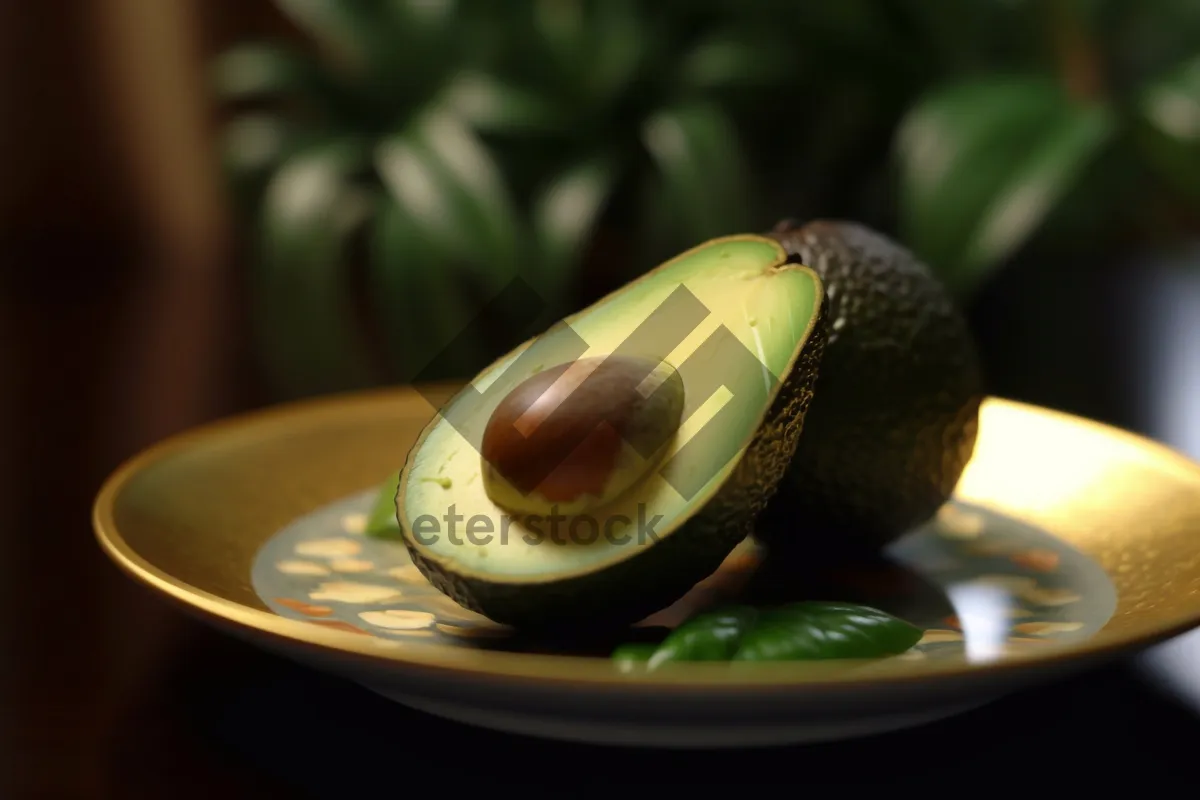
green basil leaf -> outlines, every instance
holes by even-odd
[[[852,604],[802,602],[764,611],[759,617],[755,626],[742,637],[734,660],[741,661],[760,661],[874,658],[902,653],[914,646],[923,636],[922,629],[876,609]]]
[[[400,473],[396,471],[380,489],[373,504],[366,523],[365,535],[376,538],[395,539],[400,537],[401,531],[397,520],[395,500],[398,489]]]
[[[656,649],[647,662],[650,668],[672,661],[726,661],[732,659],[737,652],[742,639],[755,624],[757,612],[754,608],[736,606],[699,614],[673,630]]]
[[[632,643],[620,646],[612,654],[611,658],[619,669],[628,670],[642,668],[655,652],[657,645],[650,643]]]
[[[613,651],[612,658],[618,661],[647,662],[657,649],[657,645],[650,643],[633,643],[619,646],[616,650]]]
[[[629,667],[639,664],[650,670],[667,663],[695,661],[722,661],[753,662],[881,658],[901,654],[916,645],[924,635],[921,628],[872,607],[838,602],[799,602],[781,606],[759,609],[747,606],[731,606],[700,613],[677,627],[659,645],[629,644],[615,650],[612,657]]]

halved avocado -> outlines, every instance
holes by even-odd
[[[525,628],[606,627],[633,623],[670,604],[711,573],[751,531],[755,518],[775,489],[797,445],[827,335],[822,284],[813,269],[790,263],[782,245],[766,236],[742,235],[713,240],[679,255],[499,359],[456,395],[424,430],[408,455],[396,496],[397,519],[414,564],[437,587],[464,606],[504,624]],[[682,379],[684,409],[662,455],[647,462],[646,473],[601,506],[582,513],[531,515],[528,503],[514,511],[495,502],[483,477],[482,440],[500,402],[533,376],[578,361],[612,356],[663,365]]]

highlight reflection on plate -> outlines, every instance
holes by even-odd
[[[880,558],[807,576],[781,575],[751,540],[742,544],[713,575],[696,585],[686,597],[642,622],[641,627],[673,627],[701,609],[723,601],[770,603],[801,599],[840,600],[867,604],[892,613],[926,629],[926,637],[902,659],[932,659],[961,654],[975,664],[999,659],[1011,653],[1078,642],[1096,634],[1112,616],[1118,603],[1114,587],[1101,567],[1076,549],[1036,528],[980,507],[953,501],[933,521],[902,538]],[[582,639],[578,642],[531,640],[463,608],[430,585],[411,562],[403,544],[363,536],[364,522],[375,493],[370,491],[342,499],[292,522],[265,542],[255,558],[252,576],[254,590],[271,611],[281,616],[389,640],[406,647],[433,643],[513,651],[605,656],[617,642]]]

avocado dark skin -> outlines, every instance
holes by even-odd
[[[831,327],[812,402],[795,455],[782,483],[759,520],[755,536],[775,553],[791,553],[803,558],[856,558],[878,550],[931,517],[952,494],[972,454],[976,440],[979,408],[984,395],[983,378],[971,332],[953,297],[922,262],[900,244],[858,223],[822,219],[802,224],[785,219],[767,234],[784,245],[790,259],[814,269],[825,285]]]

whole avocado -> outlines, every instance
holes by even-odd
[[[826,287],[830,330],[812,401],[794,459],[758,524],[756,537],[774,551],[798,551],[808,555],[876,550],[933,516],[951,496],[973,452],[984,391],[982,374],[971,332],[951,295],[924,264],[898,243],[859,223],[821,219],[802,224],[786,219],[768,233],[785,247],[790,259],[813,268]]]

